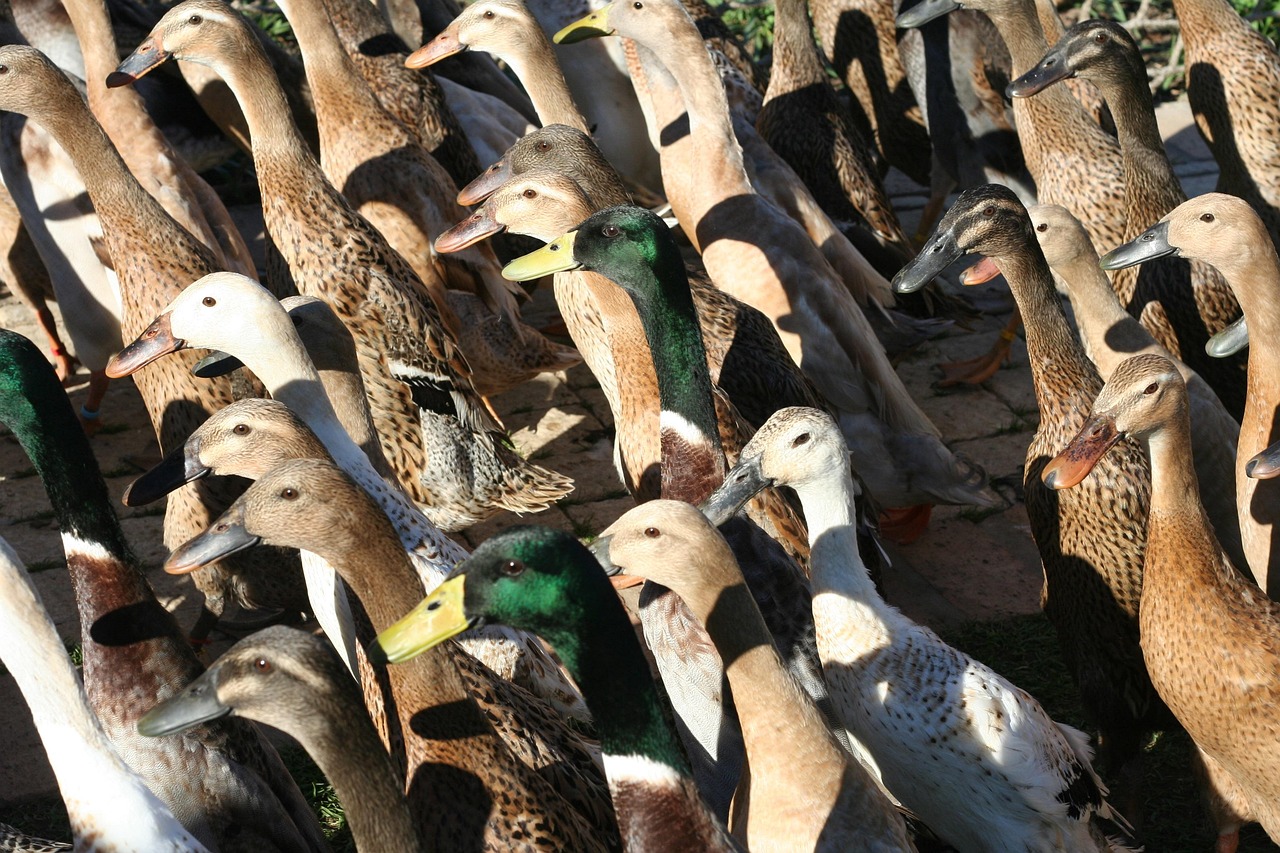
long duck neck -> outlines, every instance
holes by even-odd
[[[1082,341],[1089,356],[1102,375],[1108,376],[1120,362],[1153,342],[1149,334],[1122,308],[1106,274],[1099,268],[1097,252],[1087,251],[1064,263],[1055,265],[1054,270],[1069,284],[1072,306]]]
[[[1050,47],[1039,17],[1036,4],[1030,0],[1007,4],[1001,13],[989,16],[1010,51],[1012,66],[1011,75],[1014,79],[1036,66]],[[1024,114],[1037,123],[1057,126],[1063,134],[1084,134],[1080,138],[1085,140],[1101,131],[1065,85],[1050,87],[1031,98],[1014,98],[1015,117],[1020,123]]]
[[[1249,26],[1226,0],[1174,0],[1174,7],[1177,18],[1184,32],[1184,37],[1190,42],[1195,41],[1198,34],[1203,33],[1209,34],[1244,29]]]
[[[777,0],[776,7],[772,66],[766,100],[784,95],[811,85],[827,85],[825,69],[817,51],[812,34],[812,25],[804,0]]]
[[[574,100],[550,41],[531,14],[521,22],[521,36],[518,49],[494,54],[510,67],[529,95],[540,122],[545,126],[551,124],[565,124],[589,134],[590,128]]]
[[[105,121],[110,120],[115,105],[128,105],[131,111],[135,104],[141,109],[142,99],[136,89],[130,86],[108,89],[105,82],[108,75],[114,71],[119,59],[108,11],[104,0],[66,0],[63,5],[77,34],[85,63],[85,80],[90,108]]]
[[[859,552],[854,513],[856,490],[846,464],[845,469],[834,473],[823,482],[797,488],[809,530],[811,579],[815,596],[818,592],[834,592],[861,602],[875,604],[880,599]]]
[[[1184,403],[1176,419],[1150,435],[1146,442],[1151,462],[1151,515],[1196,515],[1208,522],[1200,503],[1198,482],[1191,455],[1189,409]]]

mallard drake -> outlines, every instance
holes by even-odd
[[[395,667],[388,672],[396,714],[387,717],[394,754],[407,766],[408,799],[420,839],[427,848],[500,847],[519,844],[538,849],[608,849],[608,813],[601,789],[594,798],[587,778],[579,775],[560,789],[594,809],[589,820],[533,769],[519,762],[503,743],[469,691],[459,669],[466,655],[452,644],[418,660],[414,667]],[[375,631],[384,631],[419,602],[423,590],[389,521],[376,502],[330,459],[305,459],[283,463],[255,482],[215,525],[170,555],[165,564],[166,571],[182,572],[259,542],[308,548],[337,568],[364,605]],[[557,766],[550,771],[574,772]]]
[[[149,704],[176,692],[204,670],[172,616],[158,602],[132,554],[110,502],[90,446],[51,367],[32,343],[16,333],[0,330],[0,419],[13,431],[42,478],[59,524],[82,631],[83,672],[87,696],[117,750],[191,833],[212,849],[246,843],[262,850],[313,851],[326,849],[323,836],[309,807],[273,749],[255,728],[241,721],[213,722],[165,744],[139,737],[133,725]]]
[[[0,537],[0,658],[21,689],[45,747],[67,810],[77,851],[139,850],[206,851],[206,847],[177,821],[171,811],[123,761],[108,739],[92,710],[53,624],[16,552]]]
[[[1119,136],[1124,171],[1126,224],[1123,240],[1131,240],[1148,225],[1187,199],[1166,155],[1154,111],[1143,57],[1133,39],[1121,25],[1099,19],[1075,23],[1035,67],[1009,85],[1009,91],[1015,98],[1034,96],[1056,82],[1073,76],[1094,82],[1110,105]],[[1204,350],[1206,341],[1240,315],[1239,305],[1222,276],[1209,264],[1169,259],[1143,266],[1117,293],[1121,302],[1165,348],[1202,373],[1234,416],[1239,417],[1245,405],[1245,356],[1224,359],[1210,357]]]
[[[384,479],[344,428],[289,317],[280,303],[259,284],[233,273],[215,273],[189,286],[137,341],[118,354],[110,369],[124,375],[180,349],[206,346],[232,354],[261,379],[276,399],[288,405],[316,434],[330,454],[381,505],[395,527],[425,589],[434,588],[465,553],[454,541],[435,528],[394,479]],[[527,636],[492,644],[485,661],[496,670],[509,674],[516,660],[533,665],[529,671],[539,686],[539,693],[569,714],[581,709],[581,699],[539,643]],[[354,424],[364,417],[354,400],[342,404]]]
[[[1100,260],[1104,269],[1129,266],[1167,255],[1201,259],[1219,269],[1241,303],[1250,328],[1248,388],[1237,448],[1235,490],[1242,541],[1249,568],[1264,593],[1280,589],[1276,576],[1280,569],[1272,547],[1275,499],[1280,495],[1280,483],[1263,482],[1248,476],[1245,469],[1251,458],[1275,440],[1277,427],[1275,417],[1280,398],[1276,358],[1269,344],[1273,332],[1280,333],[1269,325],[1275,300],[1280,297],[1280,260],[1264,223],[1248,203],[1230,195],[1211,193],[1184,202],[1134,240],[1109,252]]]
[[[908,288],[926,281],[967,252],[986,254],[1002,272],[1026,322],[1028,352],[1040,421],[1026,453],[1024,480],[1026,508],[1044,570],[1041,605],[1057,631],[1061,648],[1091,722],[1100,728],[1100,759],[1123,780],[1120,801],[1127,815],[1137,816],[1143,735],[1171,721],[1149,680],[1138,644],[1137,622],[1150,479],[1143,453],[1132,441],[1118,448],[1079,490],[1055,494],[1039,481],[1041,469],[1078,430],[1102,382],[1067,320],[1024,206],[1008,188],[992,185],[963,192],[914,262],[895,278],[897,287]]]
[[[1156,689],[1214,768],[1226,772],[1272,840],[1280,841],[1280,693],[1274,676],[1280,665],[1280,605],[1266,598],[1232,566],[1222,549],[1197,498],[1196,473],[1191,463],[1188,397],[1180,374],[1166,358],[1141,354],[1120,365],[1100,393],[1089,418],[1073,441],[1043,470],[1044,482],[1055,489],[1071,489],[1126,435],[1141,441],[1151,460],[1152,492],[1140,619],[1142,651]],[[1235,850],[1220,838],[1218,850]]]
[[[498,425],[487,414],[470,381],[470,371],[452,336],[442,327],[438,311],[414,271],[327,181],[285,112],[282,91],[274,81],[251,24],[219,0],[192,0],[166,14],[143,44],[122,63],[112,82],[126,84],[172,57],[206,64],[218,71],[237,96],[253,131],[255,161],[264,200],[267,228],[300,292],[327,300],[355,336],[372,409],[385,454],[408,489],[441,528],[458,529],[506,508],[520,512],[543,508],[572,489],[569,480],[520,458],[506,447]],[[468,470],[469,480],[458,477],[460,467]],[[237,61],[229,61],[233,45]]]
[[[1098,263],[1098,257],[1088,233],[1069,211],[1059,206],[1039,205],[1027,208],[1036,239],[1051,269],[1065,286],[1084,348],[1105,382],[1122,361],[1141,352],[1162,355],[1174,363],[1187,386],[1192,414],[1192,437],[1198,481],[1204,484],[1200,497],[1213,522],[1216,534],[1235,564],[1243,568],[1247,565],[1241,543],[1234,492],[1222,486],[1234,481],[1239,425],[1205,381],[1183,362],[1172,357],[1137,320],[1124,311]]]
[[[878,595],[858,552],[852,504],[856,493],[849,472],[847,451],[833,418],[817,410],[797,408],[778,411],[751,441],[710,502],[733,506],[772,483],[795,488],[805,509],[812,546],[813,609],[822,664],[840,717],[853,739],[868,749],[888,790],[943,839],[962,850],[1104,850],[1110,848],[1091,822],[1094,817],[1115,819],[1093,767],[1086,735],[1052,720],[1034,698],[980,662],[946,644],[934,632],[911,621]]]
[[[137,723],[140,734],[154,738],[174,734],[208,720],[232,715],[271,725],[301,743],[333,785],[358,849],[420,853],[426,849],[418,836],[405,798],[403,774],[394,766],[364,710],[359,693],[344,666],[322,638],[279,625],[238,641],[187,687],[148,711]]]
[[[913,849],[902,818],[871,777],[843,748],[812,701],[786,671],[755,601],[740,594],[746,584],[731,550],[709,520],[689,503],[660,500],[638,505],[614,522],[592,545],[593,552],[610,573],[621,572],[667,586],[682,599],[708,631],[723,659],[744,737],[748,768],[745,789],[734,804],[734,832],[752,849],[847,849],[851,844],[868,851],[902,851]]]
[[[159,308],[180,291],[180,283],[220,268],[212,251],[185,231],[135,179],[66,75],[41,53],[25,45],[0,46],[0,63],[9,70],[0,80],[0,108],[26,114],[46,128],[74,161],[104,228],[104,243],[120,282],[124,332],[131,337],[141,333]],[[239,557],[192,578],[205,597],[204,607],[191,635],[203,640],[219,619],[228,601],[255,609],[282,608],[296,612],[306,607],[299,576],[278,571],[281,554],[264,554],[249,558]],[[138,379],[137,385],[163,453],[181,444],[204,417],[234,399],[230,381],[198,382],[188,374],[195,355],[186,354]],[[234,483],[202,484],[181,491],[167,505],[165,520],[165,540],[174,545],[203,528],[239,491]]]
[[[583,690],[597,726],[604,764],[625,850],[634,851],[695,850],[728,851],[740,849],[699,795],[688,765],[621,604],[598,563],[585,548],[564,533],[540,527],[517,527],[503,530],[483,543],[457,570],[455,575],[401,620],[380,633],[376,646],[389,662],[404,662],[480,622],[496,622],[539,632],[555,649]]]

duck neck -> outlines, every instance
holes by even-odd
[[[582,556],[576,595],[566,597],[564,606],[576,606],[572,620],[563,620],[554,627],[538,630],[551,643],[580,688],[594,718],[606,763],[610,757],[638,757],[657,762],[686,777],[692,775],[671,727],[642,652],[620,602],[598,565]]]
[[[1174,10],[1189,48],[1198,40],[1197,36],[1238,30],[1248,30],[1249,26],[1226,0],[1174,0]]]
[[[400,539],[385,515],[364,491],[356,485],[351,494],[355,505],[326,544],[327,550],[318,554],[336,569],[365,607],[375,632],[381,633],[414,608],[425,594],[422,584],[410,563]]]
[[[771,99],[814,85],[827,85],[826,73],[812,36],[812,25],[804,0],[777,0],[776,4],[772,68],[765,100]]]
[[[845,470],[835,472],[823,481],[796,488],[803,508],[809,533],[811,578],[814,592],[833,592],[865,602],[878,602],[879,598],[858,550],[854,505],[856,491],[846,463]]]
[[[108,89],[105,82],[108,75],[114,71],[120,61],[105,0],[66,0],[63,5],[77,35],[85,65],[85,81],[90,106],[96,115],[110,119],[112,105],[132,102],[141,105],[141,98],[133,86]]]
[[[1101,380],[1068,322],[1055,288],[1049,268],[1038,245],[1028,236],[1028,244],[1024,250],[993,258],[1006,279],[1024,320],[1027,349],[1042,423],[1053,423],[1061,414],[1060,407],[1078,408],[1081,413],[1088,411],[1101,387]]]
[[[1067,282],[1076,321],[1086,352],[1102,375],[1108,376],[1121,361],[1136,354],[1153,342],[1150,336],[1121,306],[1108,278],[1098,265],[1098,256],[1091,250],[1080,254],[1068,262],[1055,266],[1055,271]]]
[[[1174,419],[1149,435],[1145,440],[1151,464],[1151,514],[1205,516],[1200,502],[1198,483],[1191,452],[1189,411],[1184,402]]]
[[[531,16],[520,21],[521,34],[514,49],[493,54],[510,67],[529,95],[540,122],[545,126],[551,124],[565,124],[590,135],[590,129],[574,100],[552,46],[540,26]]]
[[[1009,49],[1011,60],[1011,78],[1015,79],[1036,66],[1050,47],[1038,15],[1037,7],[1033,0],[1022,0],[1015,3],[1005,4],[1000,13],[990,15],[991,20]],[[1054,86],[1036,95],[1032,100],[1042,99],[1049,94],[1051,100],[1056,100],[1066,92],[1065,87]],[[1064,96],[1070,98],[1069,93]]]

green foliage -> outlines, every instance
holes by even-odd
[[[742,42],[750,55],[758,62],[762,62],[767,66],[768,56],[772,49],[774,22],[774,8],[772,3],[762,2],[751,4],[735,2],[728,0],[709,0],[709,4],[717,11],[726,25]]]

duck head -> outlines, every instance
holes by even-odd
[[[1136,43],[1124,28],[1113,22],[1090,18],[1071,26],[1058,41],[1033,68],[1009,84],[1006,90],[1007,97],[1029,97],[1060,81],[1079,76],[1083,78],[1132,79],[1146,80],[1145,66]]]
[[[436,250],[443,253],[459,251],[494,234],[509,231],[549,241],[563,234],[591,213],[594,208],[590,198],[572,178],[551,169],[537,168],[510,179],[489,196],[470,217],[439,235],[435,242]]]
[[[170,9],[156,24],[150,33],[107,79],[109,88],[129,85],[172,58],[212,66],[220,57],[234,63],[239,54],[246,49],[263,50],[256,39],[237,38],[236,28],[244,29],[250,26],[239,13],[220,0],[187,0]]]
[[[460,14],[432,39],[406,58],[405,65],[410,68],[426,67],[450,56],[473,49],[499,55],[507,55],[518,52],[522,41],[535,36],[530,30],[530,26],[538,26],[520,0],[479,0],[464,8]]]
[[[512,179],[531,171],[549,170],[569,177],[581,185],[620,186],[621,180],[590,137],[576,128],[561,124],[551,124],[526,135],[511,146],[500,160],[492,165],[459,192],[457,199],[461,205],[477,204]],[[623,201],[619,199],[598,199],[594,207]]]

